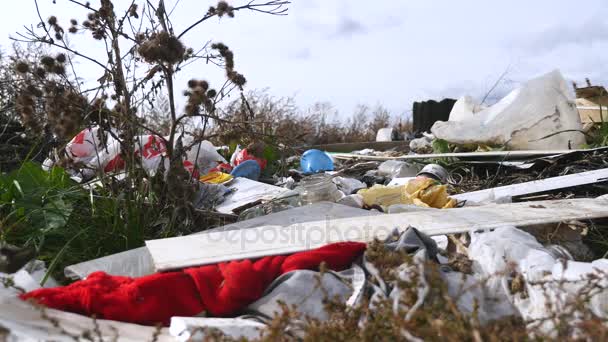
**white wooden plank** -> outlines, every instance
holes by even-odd
[[[219,213],[229,214],[233,213],[233,210],[244,205],[263,199],[271,199],[288,191],[287,189],[259,182],[244,178],[237,178],[228,186],[236,190],[232,194],[228,195],[224,201],[215,208]]]
[[[224,232],[216,232],[166,239],[145,241],[153,260],[156,270],[163,271],[226,261],[292,253],[316,248],[329,243],[347,241],[371,242],[376,238],[381,239],[385,238],[396,228],[402,231],[412,226],[431,236],[465,232],[475,229],[490,229],[506,225],[523,226],[545,223],[608,217],[608,201],[591,199],[576,199],[572,200],[545,201],[494,205],[404,213],[300,223],[288,226],[264,226],[236,231]]]
[[[608,168],[563,176],[548,178],[541,180],[499,187],[450,196],[458,200],[466,200],[476,202],[481,202],[490,199],[496,199],[504,197],[512,197],[572,187],[597,183],[603,181],[608,181]]]
[[[448,158],[485,158],[498,157],[505,160],[509,159],[520,158],[541,157],[546,156],[559,155],[568,153],[589,151],[591,150],[578,149],[574,150],[536,150],[514,151],[502,151],[480,152],[467,152],[451,153],[429,154],[413,154],[393,157],[375,156],[360,155],[349,153],[329,153],[333,158],[346,160],[353,159],[376,161],[399,160],[414,160]]]

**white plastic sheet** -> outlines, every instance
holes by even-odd
[[[457,144],[479,144],[504,146],[513,150],[527,150],[540,149],[551,150],[579,148],[585,143],[585,135],[579,131],[583,128],[574,102],[574,98],[566,82],[560,72],[556,70],[541,77],[531,80],[512,92],[496,104],[473,115],[464,113],[456,117],[457,121],[451,120],[447,122],[436,122],[431,130],[436,137]]]
[[[601,319],[608,319],[608,280],[605,275],[608,271],[608,260],[602,259],[587,263],[557,258],[549,249],[545,248],[531,235],[514,227],[503,227],[487,233],[472,233],[469,249],[469,258],[474,261],[474,270],[478,276],[493,276],[487,283],[491,293],[506,296],[525,321],[545,334],[555,333],[555,323],[550,318],[555,313],[564,312],[577,302],[584,286],[589,285],[589,279],[596,277],[602,278],[600,285],[605,289],[595,292],[585,306]],[[522,275],[525,282],[525,293],[511,293],[509,283],[513,276],[513,270]],[[504,315],[509,314],[508,310],[504,310]]]

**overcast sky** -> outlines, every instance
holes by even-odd
[[[239,12],[234,19],[212,20],[188,34],[184,41],[188,46],[199,47],[210,39],[227,43],[236,54],[236,68],[248,78],[248,89],[268,88],[274,96],[294,96],[299,106],[304,108],[316,102],[329,101],[344,114],[351,113],[357,104],[383,104],[395,114],[409,113],[413,101],[470,95],[481,98],[504,71],[508,69],[506,80],[499,86],[497,96],[528,79],[559,68],[567,79],[583,83],[586,76],[596,83],[608,84],[608,0],[461,0],[293,0],[287,17],[278,17]],[[23,24],[36,24],[38,20],[33,0],[21,0],[8,2],[0,13],[0,44],[5,51],[10,45],[9,36],[23,30]],[[177,31],[202,16],[214,1],[198,0],[182,0],[173,14],[173,23]],[[39,0],[42,16],[57,15],[66,28],[71,17],[82,20],[86,13],[63,0]],[[185,70],[179,81],[183,84],[191,77],[208,79],[213,83],[220,83],[221,70],[201,63]],[[99,52],[101,47],[78,36],[73,42],[79,51]],[[94,66],[82,60],[80,73],[92,81],[101,76]],[[119,0],[114,2],[127,7],[129,1]],[[244,1],[231,1],[236,6]],[[176,0],[167,0],[170,7]]]

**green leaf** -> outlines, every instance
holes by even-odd
[[[72,204],[65,201],[61,198],[58,198],[45,204],[42,209],[45,224],[43,229],[46,231],[62,228],[66,225],[73,210]]]
[[[446,140],[441,139],[434,139],[432,143],[433,152],[437,154],[440,153],[450,153],[449,144]]]

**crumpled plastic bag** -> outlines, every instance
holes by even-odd
[[[233,165],[236,166],[248,160],[253,160],[257,162],[262,170],[264,170],[267,164],[267,162],[265,159],[256,157],[256,156],[248,151],[248,149],[242,149],[237,152],[235,151],[234,161]]]
[[[451,119],[446,122],[437,121],[430,130],[438,138],[454,144],[465,145],[475,145],[504,146],[511,150],[562,150],[580,148],[585,142],[585,135],[580,132],[582,128],[581,119],[574,103],[574,98],[570,89],[560,72],[557,70],[529,81],[509,94],[496,104],[474,114],[457,117],[456,121]]]
[[[608,280],[605,275],[608,274],[608,259],[600,259],[588,263],[556,258],[550,249],[544,248],[531,234],[509,226],[496,229],[494,231],[481,233],[471,232],[471,243],[468,248],[468,256],[473,262],[473,270],[481,277],[491,276],[486,283],[491,292],[497,294],[505,294],[509,300],[525,321],[529,322],[529,327],[534,327],[546,334],[556,333],[555,321],[551,320],[552,315],[567,310],[579,310],[588,309],[601,320],[608,318]],[[521,290],[513,292],[513,279],[516,274],[521,274]],[[598,285],[591,292],[589,287],[595,279]],[[581,301],[585,295],[590,297],[585,301]]]
[[[391,186],[375,185],[368,189],[359,190],[358,194],[362,196],[364,203],[368,206],[378,205],[384,208],[397,204],[413,204],[421,207],[443,209],[456,207],[457,200],[450,198],[447,192],[447,187],[432,179],[423,177],[418,177],[409,181],[407,184],[399,186]]]
[[[457,202],[456,200],[450,198],[447,192],[447,186],[429,178],[419,177],[409,181],[405,188],[402,198],[402,204],[413,204],[418,206],[441,209],[452,208],[456,206]]]
[[[196,165],[200,174],[207,174],[214,168],[218,167],[219,165],[227,163],[226,159],[218,152],[216,147],[210,142],[206,140],[204,140],[199,143],[194,144],[194,146],[186,151],[186,159]],[[183,141],[183,146],[187,146],[191,144],[194,138],[189,136],[184,136]]]
[[[80,172],[86,180],[99,172],[109,173],[122,171],[126,165],[121,154],[120,142],[109,132],[102,132],[99,127],[95,126],[83,130],[74,137],[66,146],[66,152],[68,159],[81,166]],[[190,149],[186,150],[186,157],[183,162],[185,168],[193,177],[198,178],[198,174],[207,174],[210,170],[227,161],[217,151],[216,147],[210,142],[206,140],[196,144],[192,144],[194,138],[190,136],[184,136],[182,140],[183,147],[193,145]],[[165,173],[169,168],[169,162],[166,156],[166,138],[154,135],[142,135],[135,137],[134,155],[140,158],[142,166],[149,175],[154,175],[163,162]],[[52,167],[52,163],[45,161],[45,167]]]
[[[366,184],[358,180],[353,178],[339,177],[334,177],[332,180],[336,185],[340,191],[342,191],[345,195],[349,195],[354,193],[359,190],[367,188]]]

